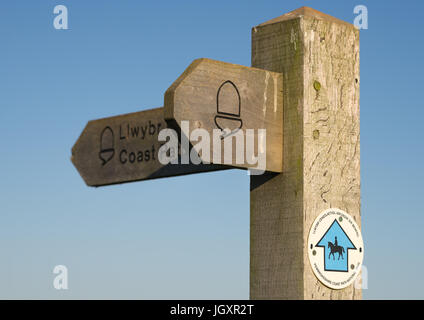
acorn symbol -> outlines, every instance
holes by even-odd
[[[102,161],[102,166],[103,166],[113,158],[115,152],[114,149],[114,134],[112,130],[109,126],[108,126],[103,129],[103,130],[100,136],[100,148],[99,157]]]
[[[241,101],[239,92],[237,88],[234,83],[228,80],[223,82],[219,88],[217,94],[217,114],[214,119],[216,126],[223,131],[221,138],[222,139],[237,132],[237,131],[241,129],[243,123],[240,118],[241,106]]]

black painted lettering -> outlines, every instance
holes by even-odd
[[[120,140],[122,140],[126,139],[125,135],[122,134],[122,127],[120,124],[119,128],[120,136]]]
[[[130,153],[128,158],[130,163],[134,163],[136,157],[134,152],[132,152]]]
[[[155,145],[152,145],[152,150],[151,148],[152,156],[152,160],[156,160],[155,155]]]
[[[154,135],[156,130],[156,128],[154,124],[153,125],[149,119],[149,133],[150,135]]]
[[[144,156],[144,158],[146,162],[150,160],[150,151],[148,150],[146,150]]]
[[[120,153],[120,161],[123,165],[124,164],[127,162],[126,156],[127,152],[124,148]],[[123,156],[125,153],[125,158],[123,158]]]
[[[139,128],[137,125],[136,127],[132,127],[131,129],[132,137],[136,138],[137,137],[138,137],[139,132]]]
[[[141,132],[142,134],[141,138],[144,139],[146,134],[147,128],[147,124],[146,126],[142,126],[141,128]]]

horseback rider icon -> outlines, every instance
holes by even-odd
[[[344,257],[343,254],[345,251],[343,247],[338,245],[337,236],[335,236],[334,244],[330,242],[328,242],[328,247],[330,250],[330,252],[328,256],[329,259],[331,255],[333,256],[333,260],[335,260],[335,253],[338,253],[338,259],[339,261],[341,257],[344,261]]]

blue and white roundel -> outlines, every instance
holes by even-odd
[[[360,272],[363,258],[363,242],[360,230],[353,217],[339,209],[333,208],[324,211],[315,220],[311,227],[308,240],[308,254],[312,269],[317,278],[325,285],[334,289],[342,289],[352,284]]]

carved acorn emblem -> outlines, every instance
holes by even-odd
[[[214,119],[216,126],[224,132],[221,138],[224,138],[229,135],[233,134],[239,130],[242,126],[242,119],[240,118],[241,108],[241,101],[239,92],[235,84],[232,81],[228,80],[221,84],[217,92],[217,114]]]
[[[103,130],[100,136],[100,148],[99,157],[102,161],[102,166],[103,166],[113,158],[115,152],[114,149],[114,134],[111,128],[107,126]]]

